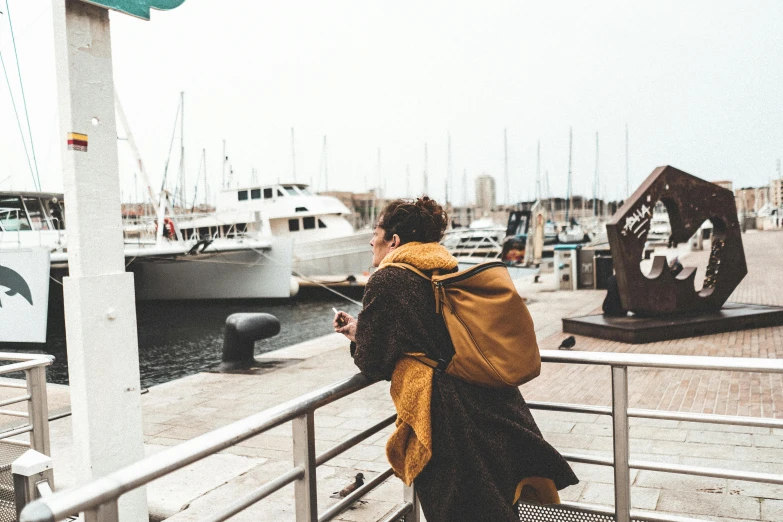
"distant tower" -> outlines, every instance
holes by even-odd
[[[476,199],[477,206],[484,211],[491,211],[496,205],[496,185],[494,177],[484,174],[485,175],[478,176],[475,181]]]

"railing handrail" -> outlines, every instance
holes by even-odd
[[[39,364],[48,365],[54,361],[54,356],[49,354],[32,354],[8,352],[0,352],[0,360],[17,361],[39,361]]]
[[[84,511],[93,510],[125,493],[242,441],[353,393],[373,384],[361,373],[328,386],[324,387],[174,446],[79,487],[54,494],[31,503],[21,514],[21,522],[52,522]],[[605,365],[616,367],[645,367],[729,371],[764,372],[783,373],[783,360],[723,357],[667,355],[541,350],[542,362],[559,363]]]
[[[297,417],[373,384],[362,374],[356,374],[349,378],[319,389],[169,448],[86,484],[73,489],[57,493],[34,503],[40,505],[23,515],[23,520],[36,521],[46,521],[57,520],[76,513],[96,508],[107,501],[183,467]]]
[[[681,355],[647,354],[610,352],[565,351],[556,350],[540,350],[542,362],[617,366],[704,370],[753,372],[768,373],[783,373],[783,359],[768,359],[736,357],[691,356]]]

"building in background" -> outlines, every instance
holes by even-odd
[[[721,187],[722,188],[724,188],[733,192],[733,182],[729,180],[721,180],[719,181],[714,181],[713,183]]]
[[[483,211],[490,212],[496,205],[496,185],[494,177],[484,174],[477,177],[475,180],[476,206]]]

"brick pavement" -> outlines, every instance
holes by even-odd
[[[268,354],[262,357],[296,359],[295,364],[258,376],[203,373],[154,387],[142,399],[147,452],[152,453],[356,373],[343,337],[332,335]],[[171,517],[172,522],[195,521],[232,502],[291,467],[291,426],[287,423],[148,486],[151,509],[157,518]],[[783,430],[631,419],[631,458],[778,473],[783,463]],[[755,377],[727,372],[692,372],[632,369],[629,374],[631,407],[781,417],[783,383],[779,376]],[[632,501],[635,508],[690,515],[707,520],[733,521],[750,520],[783,521],[783,487],[728,480],[633,471]],[[778,358],[783,352],[783,327],[730,333],[642,345],[627,345],[577,336],[576,350],[714,355]],[[387,383],[380,383],[319,410],[315,417],[317,453],[357,433],[393,412]],[[610,405],[608,368],[546,364],[540,377],[522,387],[526,399]],[[764,232],[743,235],[750,272],[731,299],[764,304],[782,304],[777,289],[783,281],[783,233]],[[546,284],[519,283],[520,292],[527,296],[542,349],[555,349],[563,337],[560,318],[596,311],[604,295],[601,291],[546,292]],[[561,451],[611,455],[611,420],[604,416],[534,412],[545,437]],[[384,452],[387,429],[318,469],[320,511],[335,502],[328,494],[347,484],[358,470],[371,477],[387,468]],[[563,499],[611,505],[613,497],[611,468],[575,464],[581,483],[562,492]],[[338,521],[375,521],[402,499],[402,485],[394,478],[366,497],[369,502],[339,516]],[[293,495],[291,485],[231,520],[293,520]],[[52,439],[58,485],[69,485],[70,418],[52,423]]]

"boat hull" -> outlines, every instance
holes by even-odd
[[[296,293],[296,289],[292,287],[291,275],[292,241],[285,239],[276,239],[269,250],[244,250],[190,258],[151,260],[133,263],[131,267],[135,275],[136,289],[136,298],[143,301],[152,300],[254,299],[259,298],[287,298]]]
[[[325,239],[318,241],[298,242],[294,245],[293,274],[305,278],[330,276],[331,278],[338,277],[358,276],[368,273],[372,258],[372,251],[369,245],[372,238],[372,231],[354,233],[349,236]]]

